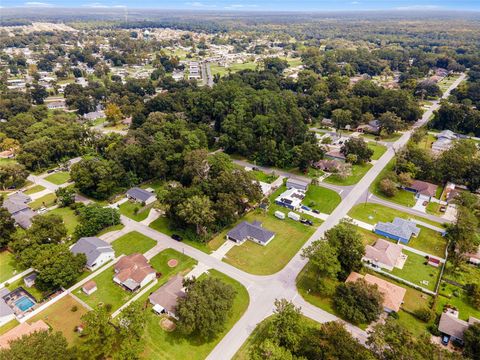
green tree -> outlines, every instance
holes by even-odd
[[[75,230],[74,234],[76,239],[83,237],[93,236],[105,228],[111,226],[120,224],[120,214],[118,209],[113,208],[103,207],[97,204],[91,204],[79,208],[77,211],[80,218],[80,221]]]
[[[317,290],[321,291],[324,287],[323,278],[335,278],[341,270],[341,266],[338,260],[337,250],[329,242],[324,239],[314,241],[310,246],[304,248],[301,257],[308,258],[310,263],[314,268],[317,275],[316,286],[318,286]]]
[[[36,280],[36,286],[43,291],[52,291],[62,287],[66,288],[74,283],[82,272],[86,263],[86,256],[83,254],[76,254],[71,253],[68,246],[64,244],[60,244],[56,245],[52,244],[53,245],[41,246],[32,264],[38,273]]]
[[[28,172],[22,164],[10,163],[2,163],[0,166],[0,187],[3,191],[9,188],[18,188],[22,186],[25,182],[25,181],[28,176]]]
[[[26,235],[30,242],[33,242],[37,244],[46,244],[59,243],[66,238],[67,234],[67,230],[65,225],[61,216],[54,214],[46,214],[44,215],[38,215],[33,218],[31,227],[27,231]]]
[[[55,194],[57,198],[57,205],[58,203],[60,207],[65,207],[70,205],[74,203],[75,201],[75,197],[76,193],[74,189],[69,187],[59,187],[55,192]]]
[[[301,315],[300,308],[296,307],[290,302],[285,299],[275,299],[275,307],[274,314],[267,333],[268,333],[269,338],[274,339],[281,346],[288,349],[293,352],[297,352],[300,348],[302,338],[305,333],[305,327],[301,320]]]
[[[459,355],[440,348],[439,346],[431,342],[429,336],[415,337],[405,328],[392,318],[388,318],[385,323],[376,324],[369,333],[367,344],[370,350],[375,354],[378,359],[385,360],[421,360],[454,359],[461,360]]]
[[[370,161],[373,154],[373,150],[369,148],[367,143],[361,138],[349,138],[344,144],[341,148],[341,153],[346,157],[352,154],[357,156],[356,162],[358,164],[362,164]]]
[[[178,210],[178,214],[187,224],[195,226],[197,235],[201,235],[206,233],[207,226],[213,222],[215,218],[215,213],[212,207],[212,203],[210,199],[206,196],[195,195],[185,200],[185,202],[179,205]]]
[[[472,212],[467,208],[459,205],[457,212],[457,218],[454,224],[449,224],[447,227],[447,237],[453,244],[456,249],[462,253],[473,251],[478,245],[476,236],[479,224],[478,220]]]
[[[340,109],[336,109],[332,111],[332,115],[331,117],[332,121],[335,126],[336,129],[342,129],[347,125],[351,124],[352,122],[352,112],[349,110]]]
[[[350,222],[343,221],[325,233],[325,237],[331,246],[336,250],[341,267],[341,271],[339,274],[339,279],[346,279],[351,272],[360,270],[362,267],[361,259],[365,253],[365,249],[362,240],[362,236]]]
[[[117,343],[119,344],[113,357],[114,359],[125,360],[137,359],[143,350],[142,343],[142,337],[145,331],[146,315],[145,311],[144,311],[140,302],[134,302],[122,311],[118,317],[117,338],[118,336]]]
[[[82,320],[85,325],[82,344],[80,348],[80,357],[82,360],[97,359],[105,359],[110,357],[113,353],[116,340],[115,328],[110,324],[110,313],[107,311],[106,306],[98,306],[98,307],[82,316]]]
[[[22,337],[12,341],[9,348],[0,349],[0,360],[46,360],[57,359],[72,360],[77,359],[75,348],[69,348],[68,344],[64,336],[60,332],[38,331],[31,334],[22,336]]]
[[[386,132],[388,134],[392,134],[399,130],[400,130],[404,127],[404,123],[401,118],[396,115],[395,113],[388,111],[380,115],[379,119],[381,130]]]
[[[344,319],[355,324],[364,323],[369,323],[377,319],[383,310],[383,296],[379,291],[377,286],[369,284],[363,279],[356,280],[358,281],[339,284],[333,299],[333,303],[335,308]]]
[[[188,335],[195,335],[205,340],[211,339],[216,335],[223,330],[228,317],[231,311],[236,294],[234,288],[218,279],[210,277],[201,281],[194,279],[185,282],[186,292],[186,296],[178,300],[176,312],[179,319],[178,323],[178,327],[181,332]]]
[[[4,201],[0,198],[0,248],[4,248],[11,241],[12,237],[16,230],[15,226],[15,222],[12,218],[9,212],[2,206]]]
[[[468,327],[463,334],[464,348],[463,354],[468,358],[474,360],[480,360],[480,323],[476,323]]]
[[[380,181],[379,185],[379,189],[381,193],[388,197],[392,197],[395,196],[398,191],[397,186],[390,178],[385,178]]]
[[[31,87],[30,92],[31,97],[34,103],[38,105],[44,103],[44,99],[48,97],[48,93],[46,89],[43,86],[36,84]]]

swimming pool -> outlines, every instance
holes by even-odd
[[[22,311],[26,311],[35,305],[35,304],[29,297],[23,296],[23,297],[16,301],[15,300],[15,305]]]

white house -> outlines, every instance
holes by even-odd
[[[156,200],[156,195],[152,192],[136,187],[134,187],[127,191],[126,195],[128,199],[133,200],[137,202],[143,203],[146,205],[148,205],[152,203]]]
[[[85,237],[80,239],[71,247],[70,251],[75,254],[82,253],[86,255],[87,260],[86,265],[87,269],[93,271],[101,266],[106,263],[114,259],[115,255],[114,251],[111,245],[100,239],[96,237]]]

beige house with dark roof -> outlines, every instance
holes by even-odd
[[[456,341],[463,342],[463,335],[465,330],[470,326],[476,323],[480,322],[480,320],[470,316],[468,321],[462,320],[458,318],[459,313],[455,310],[451,309],[447,309],[442,315],[440,319],[438,329],[442,334],[450,336],[451,339]]]

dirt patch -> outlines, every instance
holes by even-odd
[[[167,263],[167,265],[171,268],[176,267],[178,264],[178,260],[174,259],[170,259]]]
[[[176,324],[171,320],[165,317],[160,320],[160,325],[165,331],[170,332],[174,331],[176,327]]]

